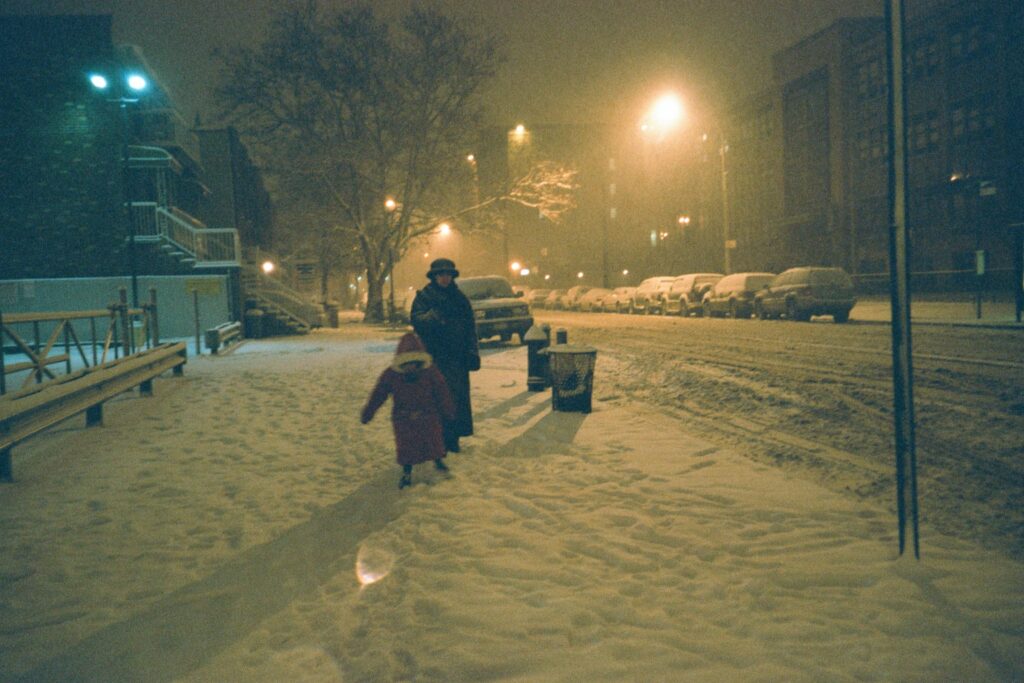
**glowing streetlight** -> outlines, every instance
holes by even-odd
[[[518,124],[515,128],[515,134],[519,136],[523,136],[525,133],[525,126],[522,124]]]
[[[514,271],[518,271],[521,270],[522,266],[519,261],[513,261],[510,265],[510,270]]]
[[[124,209],[124,218],[127,225],[132,306],[138,309],[138,269],[136,253],[136,226],[131,210],[131,195],[129,181],[129,157],[130,129],[127,105],[138,102],[143,93],[149,88],[149,81],[138,72],[127,72],[119,66],[115,66],[111,69],[117,74],[109,76],[100,72],[89,73],[87,77],[93,88],[104,93],[112,89],[110,101],[118,104],[121,121],[121,162]]]
[[[582,279],[584,276],[584,272],[581,271],[577,273],[577,277],[578,279]]]
[[[261,268],[264,273],[268,275],[272,273],[275,269],[275,265],[272,261],[268,260],[261,263]]]
[[[624,276],[628,276],[629,275],[629,271],[628,269],[624,269],[622,272],[623,277]]]
[[[438,230],[440,235],[445,236],[449,235],[451,233],[452,229],[449,223],[444,222],[439,225]]]
[[[654,132],[663,136],[679,125],[685,116],[685,110],[681,99],[673,93],[668,93],[656,100],[641,123],[640,127],[643,132]]]
[[[396,201],[392,197],[388,197],[385,199],[384,206],[387,212],[392,212],[396,209],[397,205]]]
[[[471,153],[467,155],[466,160],[471,164],[475,163],[476,159],[474,154]]]
[[[681,215],[678,219],[679,225],[684,227],[690,224],[690,217],[687,215]]]
[[[546,281],[550,280],[550,274],[545,274],[544,276],[544,280]]]

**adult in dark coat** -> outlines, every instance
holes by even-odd
[[[454,282],[460,274],[452,260],[442,258],[434,260],[427,275],[430,283],[416,294],[411,309],[411,323],[446,382],[454,400],[456,409],[455,418],[444,425],[444,438],[446,449],[451,452],[460,452],[459,437],[473,435],[473,424],[469,372],[480,369],[480,360],[474,314],[468,299]]]
[[[403,488],[410,485],[413,465],[433,460],[438,470],[447,471],[447,466],[443,462],[446,453],[443,438],[443,422],[454,417],[454,405],[442,375],[432,363],[431,358],[416,335],[410,333],[402,337],[391,365],[382,372],[361,414],[361,423],[367,424],[390,395],[393,399],[391,416],[396,446],[396,461],[404,468],[399,487]]]

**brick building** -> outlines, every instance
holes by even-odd
[[[888,140],[886,34],[883,19],[844,19],[774,56],[774,83],[769,92],[732,110],[730,120],[731,200],[738,234],[748,230],[747,239],[739,238],[734,258],[738,265],[776,270],[798,264],[815,263],[841,265],[867,282],[887,270],[888,228]],[[1015,252],[1010,224],[1021,221],[1021,120],[1016,114],[1021,97],[1022,4],[989,0],[907,0],[906,71],[913,271],[932,274],[918,279],[923,286],[954,286],[974,269],[976,248],[986,250],[992,282],[1008,286]],[[760,131],[765,134],[753,138],[743,131]]]
[[[232,129],[192,131],[137,49],[112,44],[111,16],[9,16],[0,18],[0,75],[6,87],[0,115],[0,173],[0,280],[161,274],[228,273],[236,281],[242,253],[239,235],[256,246],[269,242],[272,225],[270,203],[261,178]],[[143,75],[149,85],[136,94],[122,83],[131,72]],[[107,90],[98,90],[90,81],[98,73],[108,78]]]

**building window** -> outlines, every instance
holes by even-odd
[[[923,79],[934,75],[939,71],[940,55],[938,43],[934,36],[929,35],[918,39],[911,43],[906,58],[906,70],[910,79]]]
[[[930,111],[911,120],[910,135],[910,147],[912,152],[920,154],[933,152],[938,150],[941,136],[937,111]]]
[[[950,113],[950,133],[952,138],[957,141],[990,137],[994,132],[996,125],[996,118],[994,97],[990,92],[956,103]]]
[[[986,53],[992,50],[996,41],[995,32],[985,23],[978,23],[954,25],[950,27],[950,41],[949,52],[951,61],[957,63],[965,61]]]
[[[887,86],[887,76],[881,59],[873,59],[857,66],[856,75],[858,94],[863,98],[872,98],[884,94]]]

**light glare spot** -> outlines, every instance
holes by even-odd
[[[357,553],[355,571],[362,588],[369,586],[385,578],[390,572],[394,563],[394,555],[383,548],[372,547],[362,544]]]

